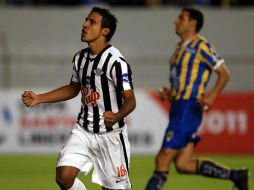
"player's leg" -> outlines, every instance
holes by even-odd
[[[127,127],[124,127],[121,131],[103,134],[95,135],[94,144],[95,149],[92,149],[94,168],[92,176],[92,182],[100,185],[103,190],[112,189],[131,189],[131,184],[129,176],[130,156],[130,143],[128,137]]]
[[[246,169],[239,169],[241,170],[233,169],[228,168],[230,167],[224,166],[222,165],[210,160],[206,159],[199,159],[198,164],[197,174],[203,175],[203,176],[221,179],[228,179],[232,181],[237,189],[240,190],[248,190],[248,170]]]
[[[182,174],[195,174],[197,173],[198,163],[197,159],[194,159],[193,156],[194,148],[194,144],[193,142],[189,142],[186,147],[182,148],[179,152],[174,160],[175,166],[177,171]]]
[[[77,174],[78,176],[80,170],[77,168],[69,166],[62,166],[56,168],[56,181],[59,186],[61,189],[62,190],[86,190],[85,186],[84,185],[77,177]]]
[[[86,142],[90,142],[90,136],[80,130],[77,125],[76,125],[72,131],[72,133],[70,137],[66,143],[63,147],[59,154],[59,157],[57,162],[56,173],[56,181],[62,190],[86,190],[85,186],[84,185],[77,177],[80,172],[82,172],[86,174],[90,171],[93,166],[93,163],[91,159],[91,155],[88,151],[89,148]],[[81,141],[81,139],[83,140],[85,141]]]
[[[169,169],[170,169],[170,165],[172,161],[176,155],[178,151],[174,149],[168,148],[161,148],[158,154],[157,155],[155,160],[156,164],[156,171],[160,171],[163,172],[168,173]]]
[[[170,165],[177,153],[177,150],[169,148],[164,148],[162,147],[157,155],[155,160],[156,164],[155,170],[152,176],[148,182],[145,189],[148,190],[158,190],[162,189],[162,188],[165,183],[166,182],[170,167]]]
[[[187,146],[180,151],[174,161],[175,163],[176,168],[179,173],[186,174],[193,174],[202,175],[208,177],[216,178],[221,179],[228,179],[232,181],[237,189],[240,190],[248,190],[248,170],[246,169],[235,170],[217,163],[208,159],[194,159],[193,155],[194,149],[194,143],[190,142]]]
[[[156,157],[156,169],[146,188],[148,190],[157,190],[161,189],[160,183],[164,184],[166,180],[167,174],[169,170],[171,163],[179,153],[179,150],[189,150],[184,148],[188,145],[188,139],[197,129],[201,122],[202,118],[202,108],[200,104],[194,100],[178,100],[172,102],[171,105],[169,124],[164,136],[162,147],[157,156]],[[184,161],[179,160],[184,163],[188,161],[189,163],[189,158],[186,157]],[[192,161],[191,164],[195,166],[196,163],[192,164]],[[180,156],[179,158],[184,158]],[[192,165],[186,164],[188,166]],[[193,169],[188,169],[191,171]]]
[[[160,190],[166,182],[170,167],[171,163],[175,158],[178,153],[178,149],[179,150],[186,145],[186,139],[184,135],[182,135],[183,127],[186,127],[183,124],[185,120],[186,116],[185,111],[186,113],[185,105],[180,101],[174,101],[171,106],[169,124],[165,132],[161,149],[160,150],[156,157],[155,162],[156,160],[156,165],[155,170],[152,176],[149,180],[147,185],[145,189],[148,190]]]

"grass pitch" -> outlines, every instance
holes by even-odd
[[[0,190],[59,190],[59,189],[55,182],[55,166],[57,155],[0,155]],[[173,166],[164,189],[168,190],[232,190],[232,183],[229,181],[207,178],[201,176],[187,175],[181,175],[177,173]],[[133,190],[144,190],[145,186],[153,171],[154,167],[154,156],[132,156],[131,161],[130,173]],[[249,178],[249,182],[250,190],[254,190],[254,156],[206,156],[219,163],[227,165],[234,168],[240,168],[243,166],[248,167],[252,174]],[[91,180],[91,173],[87,176],[81,175],[80,178],[84,183],[88,190],[102,190],[99,186],[90,182]]]

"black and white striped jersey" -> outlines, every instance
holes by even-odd
[[[83,49],[76,53],[73,59],[73,71],[71,81],[74,82],[79,82],[81,85],[81,95],[82,93],[81,101],[82,103],[80,112],[76,121],[86,130],[93,133],[101,133],[110,132],[121,128],[125,126],[124,118],[117,123],[110,129],[105,127],[103,113],[106,111],[111,111],[115,113],[117,112],[123,103],[123,99],[120,95],[120,92],[127,90],[133,89],[132,72],[130,67],[118,49],[108,44],[99,54],[94,57],[91,56],[89,48]]]

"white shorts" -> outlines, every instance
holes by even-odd
[[[127,127],[124,127],[123,131],[107,133],[105,134],[96,134],[90,133],[86,131],[77,124],[76,124],[67,143],[63,147],[59,155],[59,158],[57,163],[57,167],[62,166],[70,166],[78,168],[82,172],[86,174],[94,167],[92,178],[92,182],[96,183],[106,188],[113,189],[131,189],[131,184],[129,178],[130,150],[130,145],[127,132]]]

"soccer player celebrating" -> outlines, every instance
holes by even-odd
[[[238,190],[248,190],[248,169],[243,169],[237,170],[233,169],[229,169],[209,160],[195,159],[193,157],[194,148],[200,139],[196,133],[201,123],[203,111],[210,108],[229,80],[229,72],[222,59],[215,50],[213,46],[203,37],[198,34],[203,25],[203,15],[201,11],[193,8],[184,8],[175,21],[176,33],[180,38],[180,42],[170,60],[170,88],[163,88],[160,93],[162,98],[167,98],[171,103],[171,107],[169,119],[169,124],[166,130],[161,148],[156,157],[156,168],[146,187],[146,190],[161,190],[167,179],[171,163],[174,162],[178,173],[203,175],[203,176],[222,179],[230,179]],[[217,81],[213,88],[208,92],[204,91],[208,83],[212,70],[217,74]]]
[[[62,190],[86,190],[85,186],[77,177],[80,172],[88,173],[94,167],[92,181],[102,186],[102,190],[115,189],[127,189],[131,188],[129,177],[130,149],[126,124],[124,118],[135,109],[136,103],[133,89],[132,74],[130,66],[119,51],[109,43],[116,29],[117,19],[109,10],[102,8],[94,7],[87,17],[82,27],[81,41],[88,43],[88,47],[77,52],[73,59],[73,70],[70,83],[55,90],[41,94],[37,94],[31,91],[26,91],[22,94],[22,98],[25,105],[29,107],[35,106],[41,103],[50,103],[68,100],[77,96],[81,91],[81,108],[77,118],[77,121],[67,142],[60,152],[56,170],[56,181]]]

